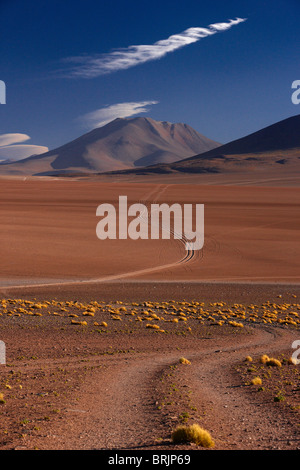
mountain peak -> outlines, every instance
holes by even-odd
[[[160,164],[149,166],[142,171],[145,173],[163,173],[206,174],[221,174],[250,175],[252,179],[256,175],[265,178],[267,182],[271,174],[275,178],[279,179],[284,176],[293,179],[295,175],[299,173],[300,161],[300,115],[296,115],[266,127],[239,139],[217,147],[209,151],[202,153],[168,164]],[[127,172],[133,173],[133,169]],[[136,169],[134,173],[140,173]]]
[[[97,173],[121,170],[161,163],[171,163],[214,148],[221,145],[207,138],[185,124],[174,124],[167,121],[157,121],[148,117],[121,118],[119,117],[101,127],[96,128],[76,139],[58,148],[37,156],[32,156],[9,166],[1,165],[0,173],[7,171],[23,174],[56,174],[68,172],[75,172]]]

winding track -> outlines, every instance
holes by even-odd
[[[234,337],[234,342],[229,345],[228,338],[216,337],[213,343],[200,339],[177,352],[163,349],[152,352],[141,353],[135,358],[105,358],[107,369],[95,370],[94,375],[82,387],[79,401],[69,410],[69,418],[60,430],[55,430],[56,438],[53,442],[47,440],[44,444],[48,449],[52,446],[74,449],[163,449],[165,445],[154,442],[158,437],[169,437],[170,427],[163,422],[161,413],[155,405],[155,391],[162,373],[172,365],[178,363],[179,354],[191,359],[192,364],[187,370],[193,396],[204,415],[201,424],[212,433],[217,449],[248,449],[291,448],[287,441],[292,441],[292,448],[296,448],[299,443],[295,436],[297,431],[287,416],[278,408],[260,403],[260,399],[249,401],[243,388],[234,385],[230,371],[232,366],[244,360],[246,354],[257,355],[274,352],[289,346],[294,336],[293,332],[274,327],[255,326],[251,329],[253,334]]]

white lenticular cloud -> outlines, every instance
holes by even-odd
[[[11,133],[9,134],[4,134],[0,135],[0,160],[20,160],[26,158],[30,156],[44,153],[48,151],[48,147],[35,145],[25,144],[19,144],[19,142],[23,142],[31,139],[28,135],[19,133]]]
[[[4,134],[0,135],[0,147],[7,146],[13,144],[30,140],[30,137],[28,135],[19,133],[11,133],[7,134]]]
[[[71,69],[64,72],[64,76],[78,78],[92,78],[132,67],[146,62],[160,59],[167,54],[185,46],[196,42],[203,38],[213,35],[219,32],[223,32],[229,29],[233,26],[246,21],[246,19],[238,18],[227,22],[211,24],[207,28],[197,27],[193,27],[186,30],[181,33],[173,35],[166,39],[158,41],[151,45],[132,45],[127,48],[115,50],[109,53],[100,55],[90,56],[71,57],[64,60],[65,62],[78,64]]]
[[[149,110],[148,106],[159,103],[157,101],[143,101],[139,102],[127,102],[119,103],[102,108],[86,114],[80,118],[81,123],[86,127],[92,129],[97,127],[101,127],[105,125],[113,120],[117,118],[124,118],[133,116],[137,114],[148,112]]]

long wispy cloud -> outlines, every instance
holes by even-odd
[[[30,140],[30,138],[28,135],[19,133],[0,134],[0,160],[20,160],[30,156],[44,153],[48,151],[48,147],[28,144],[20,144],[20,142],[24,142]]]
[[[108,53],[99,55],[71,57],[64,59],[64,63],[77,64],[61,72],[64,77],[85,78],[94,78],[103,75],[130,68],[146,62],[160,59],[169,53],[173,52],[178,49],[198,41],[203,38],[213,35],[217,33],[226,31],[232,27],[246,21],[246,19],[241,18],[237,18],[226,22],[212,24],[205,28],[201,27],[192,27],[178,34],[172,35],[169,38],[158,41],[150,45],[133,45],[123,49],[118,49]]]
[[[91,129],[93,129],[97,127],[101,127],[108,123],[117,118],[125,118],[133,116],[141,113],[145,113],[149,111],[149,106],[153,105],[158,103],[158,101],[141,101],[139,102],[126,102],[114,104],[94,111],[86,114],[80,117],[79,120],[84,127]]]

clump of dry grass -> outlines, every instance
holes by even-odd
[[[198,445],[203,447],[210,448],[214,446],[215,444],[209,432],[202,428],[197,424],[193,424],[188,426],[178,426],[173,432],[171,436],[172,441],[174,444],[188,442],[192,442]]]
[[[152,329],[156,329],[159,330],[160,328],[158,325],[154,324],[146,324],[146,328]]]
[[[84,317],[85,316],[94,316],[94,312],[90,311],[86,311],[82,313]]]
[[[87,326],[87,322],[85,321],[77,321],[73,320],[72,319],[71,324],[76,325]]]
[[[259,377],[255,377],[251,380],[251,384],[254,385],[262,385],[262,379]]]
[[[269,359],[266,363],[267,366],[271,366],[280,367],[282,366],[282,363],[277,359],[273,358],[269,358]]]
[[[251,356],[246,356],[245,361],[249,362],[253,362],[251,361],[253,360]]]
[[[112,315],[112,319],[115,321],[122,321],[121,317],[118,315]]]
[[[268,355],[265,354],[260,357],[260,361],[262,364],[266,364],[269,359],[270,359]]]
[[[244,324],[240,322],[232,321],[228,321],[228,324],[234,327],[238,327],[243,328],[244,326]]]
[[[282,365],[282,364],[279,360],[274,358],[271,358],[267,355],[265,354],[261,356],[260,361],[263,364],[268,366],[272,366],[281,367]]]
[[[191,363],[189,360],[183,357],[182,356],[179,360],[179,361],[181,364],[185,364],[190,365]]]
[[[0,393],[0,404],[5,404],[4,394],[2,393]]]

